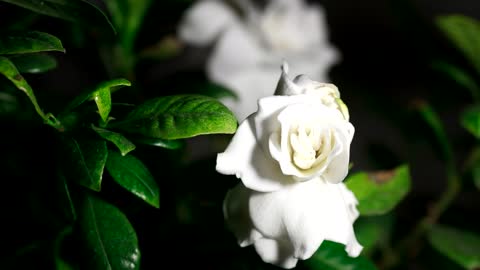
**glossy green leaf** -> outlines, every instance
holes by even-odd
[[[367,255],[372,254],[376,247],[380,245],[380,246],[387,242],[390,237],[393,225],[393,219],[391,215],[383,215],[379,216],[364,216],[359,218],[354,224],[355,234],[359,243],[363,246],[362,254]]]
[[[49,71],[57,67],[57,62],[54,57],[50,56],[46,54],[22,54],[24,55],[19,55],[9,58],[14,64],[17,68],[20,73],[41,73]]]
[[[135,195],[156,208],[159,208],[159,188],[153,177],[146,166],[138,159],[131,155],[123,156],[115,151],[110,151],[107,163],[107,170],[115,181],[123,187]]]
[[[480,139],[480,106],[473,106],[468,108],[462,113],[461,117],[461,121],[462,126],[478,139]]]
[[[30,10],[42,14],[70,21],[81,23],[86,25],[95,26],[106,22],[112,29],[115,33],[115,29],[106,14],[96,5],[93,2],[85,0],[0,0],[1,1],[13,4]]]
[[[352,270],[373,270],[377,269],[373,263],[363,256],[359,256],[355,258],[350,257],[345,251],[345,246],[341,244],[325,240],[320,246],[320,247],[312,257],[304,262],[307,269],[316,270],[320,269],[323,270],[343,270],[347,269]]]
[[[23,33],[15,34],[5,34],[0,37],[0,54],[19,54],[40,52],[47,51],[56,51],[65,52],[65,51],[60,40],[54,36],[50,34],[36,31]]]
[[[355,195],[359,202],[358,209],[361,215],[379,215],[384,214],[390,211],[406,196],[410,189],[410,180],[409,169],[407,165],[403,165],[389,171],[381,171],[370,173],[362,172],[354,174],[348,177],[346,181],[347,186]]]
[[[464,70],[454,65],[444,62],[438,61],[433,64],[433,68],[434,68],[441,72],[445,74],[458,84],[466,89],[471,93],[472,97],[476,100],[480,100],[480,89],[478,85],[474,79]]]
[[[154,146],[160,147],[173,150],[181,148],[184,144],[181,140],[168,140],[153,138],[144,137],[140,136],[136,136],[132,138],[132,140],[138,143]]]
[[[225,106],[215,99],[206,96],[190,95],[178,95],[174,96],[166,96],[150,100],[138,106],[128,115],[124,121],[115,123],[111,126],[133,133],[140,134],[147,137],[159,138],[169,140],[187,138],[205,134],[225,133],[230,134],[236,132],[237,122],[235,117]]]
[[[476,69],[480,74],[480,24],[476,19],[461,15],[450,15],[438,17],[436,21],[438,26],[450,40],[464,55]]]
[[[117,146],[120,151],[122,156],[124,156],[128,153],[136,148],[136,146],[121,134],[105,129],[96,127],[92,125],[92,129],[103,138],[111,142]]]
[[[85,256],[83,269],[99,270],[110,269],[120,270],[124,269],[133,270],[140,268],[140,251],[138,245],[138,240],[134,229],[124,214],[116,207],[88,193],[82,205],[79,220],[80,231],[82,234],[81,238],[85,243],[86,250],[84,250]]]
[[[130,51],[133,47],[134,42],[137,34],[140,29],[142,23],[147,10],[150,5],[152,1],[150,0],[138,0],[134,1],[128,0],[106,0],[105,2],[112,16],[112,20],[116,27],[119,33],[121,40],[122,45],[126,51]]]
[[[111,110],[111,97],[110,90],[107,88],[103,88],[94,92],[93,97],[94,100],[97,105],[98,110],[101,117],[104,122],[107,122],[109,114]]]
[[[106,142],[102,140],[89,139],[85,138],[74,138],[66,137],[64,141],[67,152],[70,156],[64,160],[66,167],[65,172],[65,176],[88,188],[95,191],[100,191],[104,168],[107,161],[108,153]]]
[[[112,104],[111,103],[111,93],[122,87],[131,85],[130,81],[123,79],[112,79],[114,80],[105,81],[99,84],[92,90],[88,90],[82,93],[75,98],[65,109],[65,111],[70,111],[89,100],[94,100],[96,103],[101,117],[103,121],[107,121],[109,113],[110,113]]]
[[[466,269],[471,269],[471,270],[480,268],[480,236],[471,232],[461,230],[441,225],[435,225],[428,234],[429,241],[434,248],[439,252],[462,266]]]

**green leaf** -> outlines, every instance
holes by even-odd
[[[85,252],[84,269],[100,270],[107,269],[113,269],[117,270],[124,269],[132,270],[140,268],[140,251],[138,245],[138,240],[134,229],[124,214],[114,206],[88,193],[82,205],[79,220],[80,231],[86,246]]]
[[[428,234],[429,241],[434,248],[439,252],[462,266],[466,269],[478,269],[480,266],[480,236],[471,232],[461,230],[441,225],[435,225]]]
[[[97,6],[91,2],[86,0],[0,0],[1,1],[13,4],[30,10],[42,14],[70,21],[81,23],[86,25],[95,26],[107,22],[115,33],[115,29],[104,12]]]
[[[238,100],[238,97],[235,92],[220,85],[216,84],[212,82],[207,83],[207,84],[200,88],[201,93],[205,95],[219,99],[222,98],[233,98],[234,100]]]
[[[107,163],[107,170],[115,181],[123,187],[135,195],[156,208],[159,208],[159,188],[153,177],[145,165],[139,160],[132,155],[122,156],[117,151],[110,151]]]
[[[16,88],[22,91],[27,95],[35,109],[38,115],[40,115],[45,122],[57,128],[59,127],[59,124],[53,116],[53,115],[44,113],[39,106],[35,96],[33,90],[21,74],[20,74],[15,66],[8,58],[0,56],[0,74],[2,74],[16,86]]]
[[[102,88],[94,92],[93,97],[94,100],[97,105],[98,110],[103,122],[107,122],[109,113],[110,113],[111,109],[111,98],[110,89],[106,88]]]
[[[107,121],[109,114],[111,110],[111,93],[124,86],[130,86],[131,84],[128,80],[122,79],[112,79],[114,80],[105,81],[96,86],[93,90],[88,90],[84,92],[79,95],[65,108],[64,113],[72,110],[85,102],[89,100],[94,100],[96,103],[99,110],[99,114],[104,122]]]
[[[187,138],[205,134],[225,133],[230,134],[235,132],[237,125],[237,121],[235,117],[225,106],[215,99],[209,97],[196,95],[178,95],[174,96],[166,96],[150,100],[138,106],[128,115],[124,121],[115,123],[111,126],[133,133],[140,134],[144,136],[169,140]]]
[[[20,34],[9,34],[0,36],[0,54],[19,54],[40,52],[47,51],[56,51],[65,52],[65,51],[60,40],[54,36],[43,32],[33,31]]]
[[[436,19],[436,22],[438,26],[450,40],[464,55],[471,63],[480,74],[480,23],[474,19],[461,15],[449,15],[447,16],[441,16]]]
[[[383,215],[379,216],[374,216],[366,217],[368,216],[361,217],[355,222],[354,226],[355,230],[355,234],[359,243],[363,246],[362,254],[367,255],[372,254],[372,253],[378,245],[382,245],[387,242],[390,237],[393,225],[393,219],[391,215]]]
[[[32,89],[30,86],[23,77],[18,71],[14,64],[7,58],[0,56],[0,73],[2,74],[9,80],[20,90],[24,92],[27,96],[36,100]]]
[[[137,34],[140,28],[147,10],[151,3],[151,0],[138,0],[134,1],[128,0],[106,0],[105,2],[112,16],[112,19],[115,25],[118,30],[123,48],[127,51],[131,51]]]
[[[136,148],[136,146],[121,134],[119,133],[113,132],[106,129],[96,127],[92,125],[92,129],[103,138],[111,142],[117,146],[120,151],[122,156],[124,156],[128,153]]]
[[[182,141],[178,140],[168,140],[152,138],[137,136],[136,136],[132,138],[132,140],[138,143],[154,146],[160,147],[173,150],[181,148],[184,144]]]
[[[66,237],[72,233],[72,227],[68,227],[63,230],[56,236],[54,241],[53,246],[55,269],[58,270],[74,270],[74,267],[73,267],[66,261],[62,258],[62,245]]]
[[[469,91],[475,100],[480,100],[480,89],[478,85],[474,79],[464,70],[454,65],[442,61],[438,61],[433,64],[433,68],[434,68],[450,77],[452,79],[459,85],[463,87]]]
[[[480,106],[476,105],[477,106],[472,106],[468,108],[462,113],[460,123],[461,121],[462,126],[478,139],[480,139]]]
[[[79,138],[65,137],[64,142],[68,156],[64,161],[67,167],[65,170],[66,177],[75,181],[81,185],[95,191],[100,191],[104,168],[107,161],[108,153],[107,147],[105,141],[85,138]]]
[[[55,58],[46,54],[22,54],[24,55],[19,55],[9,58],[17,68],[20,73],[41,73],[49,71],[57,67],[57,62]]]
[[[341,244],[325,240],[320,246],[320,247],[312,257],[304,262],[307,269],[318,270],[318,269],[325,270],[343,270],[347,269],[352,270],[373,270],[377,269],[373,263],[363,256],[359,256],[355,258],[350,257],[344,250],[345,246]]]
[[[352,175],[347,178],[346,183],[347,187],[354,193],[359,202],[358,209],[361,215],[379,215],[384,214],[392,210],[406,195],[409,191],[410,187],[410,180],[409,169],[407,165],[403,165],[389,171],[381,171],[370,173],[361,172]]]

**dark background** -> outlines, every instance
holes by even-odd
[[[472,71],[468,63],[434,25],[435,16],[457,13],[480,19],[480,1],[472,0],[370,0],[366,1],[326,0],[318,1],[326,11],[331,43],[340,50],[342,61],[331,70],[330,78],[340,89],[342,98],[349,107],[352,122],[356,129],[351,155],[352,171],[390,169],[404,163],[409,163],[412,175],[412,191],[397,209],[398,235],[407,230],[424,214],[430,203],[436,199],[445,187],[444,163],[439,155],[439,148],[431,131],[414,110],[417,101],[428,101],[440,115],[454,147],[459,167],[464,162],[468,152],[475,144],[474,138],[461,127],[458,120],[463,109],[473,102],[467,90],[459,88],[452,80],[432,68],[432,61],[446,59]],[[99,40],[110,40],[114,37],[94,32],[76,39],[72,24],[57,19],[39,16],[33,25],[35,30],[47,32],[59,37],[67,50],[67,54],[53,53],[59,61],[57,69],[45,74],[25,76],[33,87],[42,106],[55,113],[79,92],[109,77],[97,50]],[[20,127],[21,119],[3,120],[1,149],[11,155],[2,155],[2,179],[50,177],[49,167],[53,162],[54,135],[44,127],[37,125],[32,128]],[[136,79],[143,91],[138,101],[154,96],[186,91],[184,76],[199,77],[209,48],[202,49],[186,47],[178,57],[163,61],[143,61],[137,66]],[[168,223],[163,229],[166,233],[142,240],[153,246],[155,241],[162,242],[177,241],[207,243],[205,234],[222,227],[209,227],[207,218],[218,218],[218,206],[209,205],[208,199],[221,200],[222,194],[209,194],[199,184],[189,187],[185,193],[197,192],[201,195],[189,194],[200,210],[195,217],[201,219],[190,225],[200,228],[195,230],[179,222],[173,230]],[[188,3],[179,0],[177,4],[156,0],[148,12],[136,46],[138,50],[152,45],[166,34],[174,34],[176,25]],[[477,191],[471,182],[465,182],[463,190],[440,222],[479,232],[480,224],[476,218],[480,213],[480,199]],[[2,24],[17,20],[29,12],[8,4],[0,3],[0,32]],[[421,260],[441,257],[431,250],[421,255],[419,259],[406,263],[407,269],[432,269]],[[147,225],[146,217],[157,214],[152,209],[134,215],[135,222],[147,232],[157,230],[154,223]],[[170,191],[168,183],[161,188],[163,203],[174,208],[175,194],[181,187],[174,185]],[[146,162],[155,174],[161,174],[161,164],[153,160],[159,152],[139,149],[150,160]],[[144,254],[146,270],[156,265],[157,248]],[[9,191],[23,193],[22,200],[28,200],[33,188],[22,189],[14,185]],[[212,171],[196,178],[215,177],[213,158],[206,161]],[[12,208],[4,215],[11,220],[21,210]],[[193,245],[190,251],[208,250],[208,246]],[[6,227],[17,230],[19,222],[9,222]],[[216,258],[204,258],[200,265],[206,266]],[[37,144],[35,135],[44,136],[43,144]],[[175,256],[177,246],[172,246],[168,255]],[[21,220],[27,232],[30,220]],[[19,238],[27,239],[37,232],[33,231]],[[22,164],[22,174],[15,172],[18,168],[16,164]],[[118,203],[128,208],[128,200]],[[0,203],[8,204],[7,195]],[[179,258],[178,265],[188,264]],[[24,152],[29,156],[13,155]],[[168,212],[167,217],[178,213]],[[187,173],[180,177],[192,177]],[[26,100],[22,106],[29,106]],[[174,233],[168,236],[168,230]]]

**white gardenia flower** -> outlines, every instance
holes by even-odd
[[[251,115],[239,125],[237,131],[225,152],[218,154],[216,168],[219,173],[236,175],[247,188],[262,192],[270,192],[314,178],[318,178],[331,183],[338,183],[344,180],[348,172],[350,146],[354,132],[354,128],[338,102],[340,96],[336,87],[312,81],[303,76],[299,76],[293,81],[288,78],[286,63],[276,91],[277,95],[263,98],[258,101],[258,111]]]
[[[238,100],[228,99],[220,100],[232,110],[240,122],[256,110],[256,101],[260,98],[272,95],[273,91],[272,85],[277,81],[277,68],[284,59],[288,60],[293,71],[298,74],[306,74],[319,81],[328,81],[327,74],[329,69],[338,59],[338,53],[329,43],[327,39],[327,29],[323,9],[317,5],[308,4],[303,0],[270,0],[264,9],[260,9],[249,0],[233,0],[235,8],[228,4],[229,1],[213,0],[204,0],[196,3],[186,13],[180,24],[179,31],[180,38],[191,44],[204,46],[214,44],[213,51],[207,63],[207,73],[210,79],[233,90],[238,95]],[[239,10],[242,15],[238,15],[234,10]]]
[[[312,256],[324,240],[328,240],[344,244],[348,254],[353,257],[358,256],[363,247],[356,240],[352,224],[358,216],[356,206],[358,202],[352,192],[348,190],[343,183],[333,184],[317,177],[309,181],[298,183],[273,192],[260,192],[251,190],[240,184],[228,192],[224,202],[224,215],[228,226],[233,232],[237,238],[240,246],[244,247],[253,244],[257,252],[264,261],[285,268],[293,268],[299,259],[305,260]]]

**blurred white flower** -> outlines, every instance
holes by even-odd
[[[179,34],[180,38],[192,44],[203,46],[214,43],[214,48],[207,64],[207,73],[210,79],[235,91],[239,100],[227,99],[222,100],[235,114],[240,122],[256,110],[256,100],[262,97],[269,96],[274,92],[273,86],[278,78],[277,68],[284,59],[289,62],[293,71],[298,74],[305,74],[319,81],[328,81],[327,74],[330,68],[338,59],[338,52],[328,43],[327,30],[324,12],[320,6],[307,4],[302,0],[270,0],[264,9],[260,9],[248,0],[232,0],[240,11],[241,15],[236,14],[233,8],[226,1],[216,0],[204,0],[196,3],[186,13],[179,27]]]
[[[356,207],[358,203],[352,192],[347,189],[343,183],[332,184],[317,177],[309,181],[298,183],[273,192],[264,193],[251,190],[240,184],[228,192],[224,202],[224,214],[227,224],[237,238],[240,246],[244,247],[253,244],[257,252],[264,261],[285,268],[293,268],[299,259],[308,259],[314,254],[324,240],[328,240],[344,244],[348,254],[353,257],[358,256],[363,247],[356,240],[352,224],[359,215]]]
[[[298,76],[293,82],[287,77],[285,63],[276,93],[285,95],[277,95],[263,98],[258,101],[258,110],[241,123],[225,152],[218,154],[216,168],[218,172],[225,174],[233,174],[240,178],[246,187],[261,192],[271,192],[304,181],[318,177],[322,180],[332,183],[339,183],[345,178],[348,172],[350,146],[354,132],[354,128],[337,104],[339,99],[338,89],[334,86],[311,81],[303,76]]]

